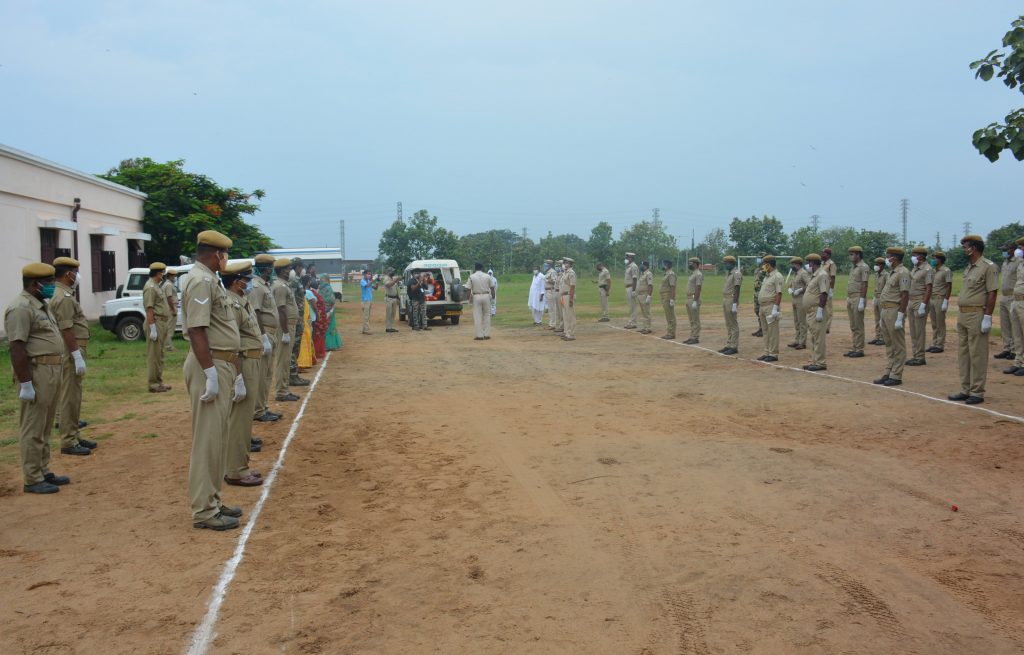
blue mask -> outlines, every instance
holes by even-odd
[[[54,295],[56,286],[54,282],[42,285],[41,294],[44,299],[51,299]]]

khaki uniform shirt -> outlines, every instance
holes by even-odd
[[[909,292],[911,287],[911,277],[910,273],[906,267],[901,264],[891,270],[889,277],[879,297],[879,301],[885,303],[900,303],[902,292]]]
[[[639,268],[635,261],[627,265],[624,276],[624,283],[629,289],[633,283],[633,278],[639,278]]]
[[[1012,259],[1004,262],[1000,268],[1000,279],[1001,283],[1000,288],[1004,296],[1012,293],[1013,291],[1020,262],[1016,259]]]
[[[926,285],[933,284],[934,276],[934,269],[926,261],[912,268],[911,275],[912,282],[910,292],[910,301],[922,301],[926,294]]]
[[[1013,292],[1016,295],[1020,295],[1024,294],[1024,266],[1019,266],[1016,273],[1016,280]]]
[[[268,334],[273,334],[279,326],[278,307],[275,301],[269,284],[258,276],[253,278],[253,287],[249,297],[249,301],[257,315],[258,320]]]
[[[485,294],[489,295],[492,287],[491,277],[482,271],[475,271],[466,282],[472,295]]]
[[[212,271],[200,263],[196,263],[190,271],[182,295],[182,305],[181,309],[184,334],[187,338],[189,328],[206,328],[207,336],[211,350],[236,352],[240,350],[240,341],[239,328],[232,310],[227,291],[223,288]]]
[[[561,291],[561,295],[566,296],[570,295],[570,289],[576,285],[577,279],[575,270],[571,268],[563,272],[560,285]]]
[[[59,330],[72,329],[74,338],[79,341],[88,341],[90,337],[89,326],[79,303],[75,296],[73,289],[58,282],[54,296],[50,301],[49,307]]]
[[[169,307],[166,301],[166,297],[159,283],[150,278],[145,284],[143,292],[143,303],[145,309],[153,309],[154,318],[167,319],[170,315]]]
[[[293,323],[298,321],[299,314],[290,288],[286,282],[280,278],[275,278],[271,284],[270,288],[275,308],[279,308],[283,306],[286,308],[286,316],[289,321]],[[285,328],[288,326],[279,326]]]
[[[802,289],[806,290],[810,280],[810,275],[808,271],[802,267],[790,277],[790,282],[789,287],[791,291],[791,295],[798,290]],[[799,296],[794,296],[793,299],[794,304],[802,304],[803,299]]]
[[[743,278],[741,273],[736,267],[730,272],[728,273],[725,279],[723,289],[723,300],[724,300],[732,304],[735,291],[741,287]]]
[[[946,299],[946,298],[952,284],[952,274],[951,269],[947,266],[943,265],[934,270],[933,285],[933,291],[932,298]]]
[[[554,290],[554,285],[557,274],[553,266],[545,273],[544,280],[545,291],[549,293]]]
[[[669,269],[664,275],[661,282],[660,289],[660,296],[661,300],[666,301],[673,298],[673,292],[677,284],[677,277],[674,269]]]
[[[703,287],[704,273],[698,268],[698,269],[691,271],[688,277],[687,288],[687,300],[694,300],[696,297],[698,287]]]
[[[824,265],[811,274],[805,293],[803,295],[803,306],[805,310],[820,307],[820,294],[827,294],[830,288],[830,279]]]
[[[820,268],[826,272],[826,274],[829,278],[835,278],[837,274],[837,264],[831,257],[828,261],[824,261]],[[831,279],[830,280],[830,286],[831,284]]]
[[[862,261],[856,264],[851,270],[848,280],[847,293],[847,297],[855,299],[860,298],[862,286],[867,283],[870,275],[870,268]]]
[[[598,286],[601,287],[603,286],[606,292],[610,286],[611,278],[610,272],[606,267],[599,272],[598,277]]]
[[[258,349],[263,350],[262,337],[257,316],[249,300],[245,297],[229,292],[227,294],[233,317],[238,327],[240,340],[240,351]]]
[[[964,280],[958,303],[959,307],[987,307],[987,294],[998,290],[1000,283],[999,275],[996,265],[990,260],[983,257],[976,262],[968,265],[964,272]]]
[[[637,283],[637,295],[646,296],[651,294],[653,287],[654,276],[652,271],[649,269],[640,274]]]
[[[880,272],[875,273],[874,298],[879,300],[881,293],[890,277],[890,272],[883,267]]]
[[[161,288],[168,306],[168,310],[169,316],[175,314],[171,309],[171,303],[177,301],[177,292],[174,284],[170,280],[169,278],[166,278],[162,281]]]
[[[399,276],[394,276],[384,275],[381,280],[381,286],[384,290],[385,296],[388,298],[398,298],[399,286],[401,279]],[[394,281],[394,283],[390,288],[385,285]]]
[[[553,292],[557,295],[560,293],[561,281],[564,275],[564,270],[560,271],[557,271],[553,279]]]
[[[47,305],[23,289],[6,308],[4,318],[6,335],[9,342],[18,341],[24,342],[28,357],[36,357],[50,355],[62,355],[64,351],[64,344],[56,323]]]
[[[774,304],[775,296],[782,293],[784,284],[784,279],[781,273],[777,270],[773,269],[771,272],[766,274],[762,281],[758,297],[759,301],[762,305],[769,303]]]

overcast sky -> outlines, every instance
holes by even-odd
[[[618,231],[658,209],[673,235],[697,238],[737,216],[776,214],[790,232],[818,213],[823,226],[842,224],[899,232],[899,199],[910,199],[910,238],[948,244],[968,220],[981,233],[1021,217],[1019,197],[1024,166],[1009,155],[991,165],[970,146],[971,133],[1024,103],[1024,97],[996,82],[976,82],[967,64],[994,48],[1022,8],[1008,1],[727,2],[473,1],[277,2],[181,0],[173,2],[0,0],[0,142],[90,172],[102,172],[129,156],[176,159],[224,184],[268,191],[256,222],[282,246],[337,245],[339,218],[347,221],[347,256],[373,257],[381,230],[394,219],[396,201],[402,201],[406,215],[425,207],[457,234],[507,227],[541,237],[549,230],[587,235],[597,220],[608,220]]]

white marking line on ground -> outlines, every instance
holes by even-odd
[[[227,560],[209,601],[207,611],[202,621],[193,634],[190,644],[186,652],[190,655],[204,655],[216,634],[214,630],[220,610],[228,589],[243,558],[248,540],[255,527],[260,514],[276,479],[277,474],[282,465],[289,446],[297,431],[307,405],[328,363],[331,353],[328,352],[304,399],[294,419],[271,471],[262,486],[261,493],[239,538],[232,557]]]
[[[765,362],[733,355],[726,355],[705,347],[694,344],[687,344],[673,340],[665,340],[658,337],[653,338],[680,346],[700,350],[715,355],[732,359],[796,372],[825,377],[847,382],[865,385],[878,390],[902,393],[914,396],[948,405],[987,413],[994,416],[1020,423],[1024,423],[1024,417],[1006,414],[976,405],[967,405],[961,402],[952,401],[897,387],[887,387],[864,381],[822,372],[815,372],[770,362]],[[624,328],[612,325],[605,325],[607,327],[625,332],[631,332]],[[639,336],[649,337],[652,335],[640,335]]]

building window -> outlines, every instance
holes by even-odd
[[[136,239],[127,239],[128,251],[128,260],[129,268],[148,268],[148,260],[143,245],[144,241]]]
[[[92,274],[92,292],[116,291],[116,265],[115,252],[104,250],[104,235],[90,235],[90,247]]]
[[[55,258],[59,256],[57,253],[58,237],[58,231],[54,229],[40,228],[40,261],[48,264],[53,262]]]

